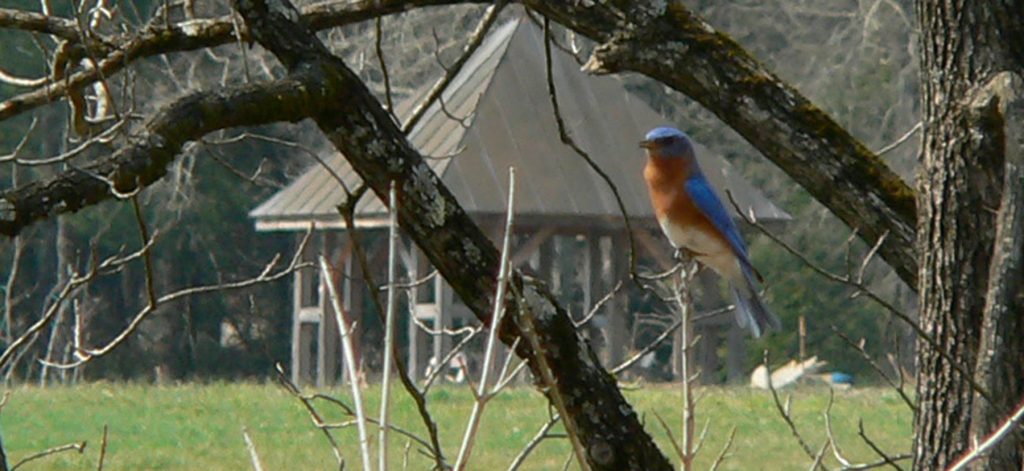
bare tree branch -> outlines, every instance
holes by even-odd
[[[746,139],[870,243],[886,232],[891,235],[881,249],[881,255],[911,287],[916,286],[917,264],[914,251],[916,216],[914,191],[873,153],[795,89],[779,79],[727,35],[717,30],[679,2],[638,1],[632,2],[528,1],[523,2],[544,15],[600,43],[587,65],[588,71],[604,73],[632,71],[642,73],[675,89],[698,101]]]
[[[50,448],[28,456],[11,466],[10,471],[14,471],[23,465],[48,456],[69,451],[76,451],[80,453],[84,452],[87,443],[85,441],[81,442],[71,443]]]
[[[902,386],[902,377],[899,382],[890,377],[879,364],[875,361],[861,344],[856,343],[834,325],[832,323],[831,330],[852,348],[859,352],[861,356],[879,375],[890,387],[894,389],[911,411],[916,411],[916,404],[909,396]],[[896,374],[900,374],[898,370]]]
[[[545,18],[543,23],[546,81],[553,114],[556,122],[561,142],[569,147],[587,163],[589,167],[601,177],[609,188],[616,202],[622,218],[629,243],[629,272],[632,279],[638,282],[638,276],[636,270],[636,244],[629,216],[617,187],[606,172],[577,144],[568,131],[563,118],[561,114],[553,77],[551,50],[552,43],[549,20]]]
[[[310,399],[302,394],[298,386],[290,381],[281,364],[277,363],[275,366],[278,380],[282,386],[294,397],[302,403],[314,424],[323,434],[331,447],[335,458],[339,465],[339,469],[344,469],[344,465],[345,461],[342,455],[336,439],[334,437],[329,428],[323,426],[325,423],[321,416],[313,405]]]
[[[464,47],[461,55],[452,65],[444,66],[445,74],[434,83],[428,93],[412,111],[402,126],[402,131],[407,133],[418,123],[432,103],[439,98],[450,83],[481,44],[505,5],[505,0],[500,0],[489,8],[471,35],[469,40]]]
[[[254,471],[263,471],[263,467],[254,443],[251,438],[246,427],[242,427],[242,433],[246,448],[249,455],[253,470]]]
[[[972,462],[982,457],[994,448],[1024,422],[1024,402],[1017,407],[1017,408],[1005,421],[982,442],[978,444],[950,467],[950,471],[959,471],[965,469]]]
[[[111,76],[138,59],[163,54],[205,49],[237,41],[235,27],[229,15],[215,18],[193,19],[179,23],[154,22],[139,35],[126,35],[115,38],[107,38],[89,45],[90,52],[102,57],[96,67],[76,72],[62,80],[49,82],[41,88],[19,95],[0,103],[0,121],[65,97],[68,91],[78,90],[97,81],[103,76]],[[315,31],[342,26],[417,7],[474,2],[468,1],[442,0],[368,1],[348,2],[326,1],[305,7],[301,12],[301,20]],[[0,27],[51,34],[73,43],[79,42],[78,28],[73,20],[0,7]],[[85,52],[79,47],[74,54],[81,55]],[[250,37],[242,35],[242,40],[251,41]]]
[[[231,88],[219,91],[195,93],[180,99],[156,114],[145,123],[145,132],[131,140],[130,144],[97,163],[67,170],[47,181],[35,181],[0,193],[0,234],[13,236],[32,223],[61,213],[74,212],[84,207],[136,191],[157,181],[167,173],[167,166],[179,153],[186,142],[193,141],[214,130],[282,121],[298,121],[316,111],[328,108],[341,97],[343,90],[323,86],[311,72],[275,82]]]
[[[825,467],[820,464],[821,459],[820,457],[821,453],[816,454],[809,445],[797,428],[790,413],[791,395],[787,400],[784,406],[771,380],[769,355],[766,349],[763,356],[763,364],[769,373],[767,376],[767,384],[772,396],[773,402],[779,414],[784,420],[793,436],[795,438],[806,455],[811,458],[813,462],[818,464],[814,467]]]
[[[476,434],[484,408],[488,401],[497,391],[488,392],[488,379],[491,373],[491,368],[495,353],[498,327],[504,314],[505,304],[500,302],[495,302],[492,317],[493,321],[488,332],[479,386],[475,393],[476,400],[469,419],[455,465],[455,470],[460,471],[465,468],[472,450]],[[497,289],[495,299],[500,300],[505,298],[508,282],[510,267],[510,251],[513,227],[515,194],[515,167],[509,169],[509,187],[507,201],[507,210],[502,247]]]

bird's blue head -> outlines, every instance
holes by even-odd
[[[645,139],[638,144],[646,149],[649,156],[666,157],[693,157],[694,153],[692,144],[688,136],[683,132],[675,128],[669,127],[659,127],[650,131],[645,135]]]

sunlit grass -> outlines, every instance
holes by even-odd
[[[322,434],[313,427],[302,405],[275,384],[227,383],[156,386],[128,383],[98,383],[66,388],[16,387],[0,417],[4,446],[12,463],[31,453],[68,442],[87,440],[84,454],[70,453],[49,457],[22,469],[95,469],[104,423],[110,428],[105,469],[251,470],[241,431],[246,426],[267,470],[335,469],[333,454]],[[720,469],[806,469],[811,463],[778,415],[768,392],[737,388],[699,388],[698,429],[710,420],[706,443],[697,461],[699,469],[707,469],[725,442],[731,427],[738,427],[731,454]],[[885,450],[895,454],[910,449],[912,414],[892,390],[866,388],[836,393],[832,414],[834,432],[844,454],[853,461],[876,461],[877,457],[857,435],[857,421],[863,419],[868,435]],[[505,469],[547,418],[548,408],[540,393],[522,386],[502,392],[486,409],[470,469],[486,470]],[[433,388],[428,403],[441,432],[441,442],[447,457],[453,461],[473,401],[465,386]],[[653,414],[659,414],[678,432],[681,415],[679,390],[667,384],[625,392],[664,452],[674,458],[666,437]],[[828,401],[828,389],[807,387],[784,393],[793,395],[792,413],[801,432],[816,450],[825,441],[824,411]],[[571,451],[564,440],[548,440],[533,452],[523,469],[560,469]],[[429,469],[431,461],[413,446],[406,449],[406,440],[392,433],[392,466],[399,470],[406,459],[409,469]],[[425,437],[424,429],[411,401],[399,389],[392,412],[396,423]],[[335,431],[350,470],[359,467],[357,439],[354,428]],[[337,408],[323,402],[319,408],[330,423],[347,420]],[[367,410],[377,414],[377,388],[367,392]],[[347,389],[337,388],[325,392],[347,401]]]

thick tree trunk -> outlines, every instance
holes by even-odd
[[[1007,302],[995,302],[986,310],[986,292],[997,291],[990,298],[1011,299],[1021,288],[1001,288],[1020,274],[996,268],[990,274],[996,230],[996,213],[1000,206],[1008,150],[1006,122],[1002,113],[1012,89],[1010,77],[1021,74],[1022,64],[1020,48],[1024,3],[991,1],[970,3],[918,0],[917,9],[921,30],[924,138],[918,196],[918,226],[920,323],[945,355],[923,340],[918,342],[918,385],[919,407],[914,452],[916,469],[943,469],[971,447],[972,439],[993,429],[1021,398],[1024,365],[1021,361],[1021,324],[1001,314]],[[1001,446],[987,463],[990,469],[1020,469],[1021,463],[1017,445]]]
[[[988,282],[977,365],[974,373],[977,383],[987,390],[993,392],[993,402],[982,400],[975,394],[971,420],[971,443],[982,442],[987,435],[1000,426],[1009,410],[1015,409],[1024,394],[1024,318],[1024,211],[1024,77],[1013,72],[1001,72],[988,82],[979,95],[972,98],[972,106],[980,112],[987,111],[1004,132],[1002,151],[1005,159],[1001,198],[995,218],[995,240]],[[988,457],[988,467],[992,469],[1022,469],[1024,437],[1019,431],[999,445]]]

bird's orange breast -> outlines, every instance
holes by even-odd
[[[672,158],[649,157],[643,173],[648,186],[650,199],[656,216],[659,220],[669,218],[677,224],[689,226],[702,225],[707,224],[712,229],[710,222],[694,204],[685,191],[684,185],[686,180],[690,175],[689,165],[684,159]]]
[[[692,172],[684,159],[665,159],[657,157],[649,157],[644,173],[654,211],[666,236],[674,247],[687,249],[695,255],[698,261],[711,268],[727,279],[734,280],[742,276],[729,242],[714,225],[694,203],[685,190],[685,182]]]

